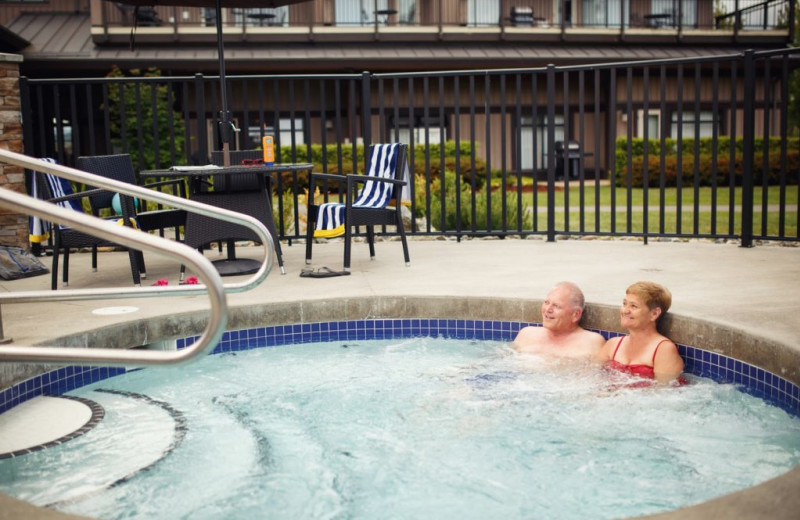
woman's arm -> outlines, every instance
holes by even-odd
[[[662,343],[659,347],[654,360],[654,374],[659,383],[668,383],[676,379],[682,374],[684,367],[684,361],[679,355],[677,347],[674,342],[667,340]]]

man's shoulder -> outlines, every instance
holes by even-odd
[[[535,326],[526,326],[521,329],[516,336],[514,342],[517,349],[533,346],[541,340],[544,331],[543,327]]]
[[[600,333],[582,328],[581,327],[582,334],[582,338],[587,341],[590,341],[598,345],[602,346],[606,341],[604,337]]]

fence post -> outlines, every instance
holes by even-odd
[[[364,155],[365,161],[368,161],[367,150],[372,143],[371,136],[371,73],[365,70],[362,74],[361,112],[362,120],[362,134],[364,145]],[[367,171],[366,163],[365,165],[365,171]]]
[[[741,238],[741,247],[753,247],[753,202],[754,196],[753,192],[754,186],[753,172],[754,166],[754,150],[755,98],[755,59],[753,50],[747,50],[744,54],[744,84],[743,129],[742,185]]]
[[[547,76],[547,188],[547,242],[555,242],[555,169],[556,165],[555,142],[555,65],[549,64],[546,72]]]
[[[208,161],[209,154],[208,151],[208,136],[206,126],[206,118],[204,98],[204,88],[203,75],[199,73],[194,75],[195,91],[195,109],[197,124],[197,134],[199,162],[196,164],[203,164]]]

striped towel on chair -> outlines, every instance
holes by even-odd
[[[54,175],[43,173],[42,176],[47,183],[51,196],[55,198],[74,194],[72,186],[69,180]],[[37,217],[29,217],[29,241],[33,243],[42,243],[48,241],[50,234],[50,224]],[[38,185],[38,176],[34,174],[31,180],[31,196],[38,199],[43,199],[46,195]],[[58,205],[62,207],[79,211],[83,211],[79,200],[58,201]],[[51,158],[41,158],[40,161],[56,164],[55,160]]]
[[[343,235],[345,231],[345,203],[325,203],[319,206],[314,237],[329,238]],[[375,144],[373,148],[367,176],[394,179],[397,166],[399,144]],[[394,185],[390,183],[366,181],[352,207],[381,209],[385,207],[391,199],[394,191]],[[407,200],[409,191],[409,173],[407,161],[404,161],[404,168],[403,177],[406,183],[402,190],[402,198]]]

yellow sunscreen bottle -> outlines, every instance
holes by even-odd
[[[262,138],[263,160],[266,165],[274,165],[274,143],[273,136],[267,135]]]

